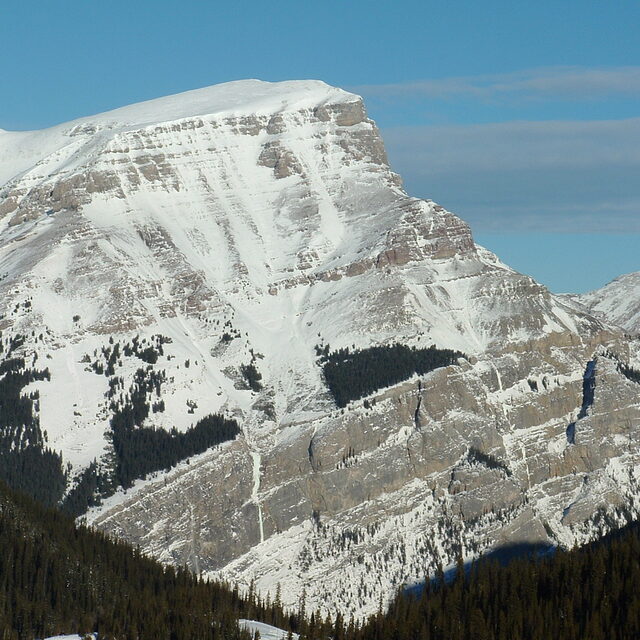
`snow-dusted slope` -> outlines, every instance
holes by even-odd
[[[259,632],[260,640],[286,640],[289,634],[287,631],[261,622],[250,620],[244,620],[239,620],[239,625],[242,629],[246,629],[254,635]],[[299,635],[292,632],[291,637],[294,640],[298,640]]]
[[[55,161],[60,159],[60,154],[68,159],[72,153],[79,163],[86,159],[82,155],[90,152],[90,147],[97,147],[107,139],[121,133],[157,124],[193,118],[197,116],[210,116],[235,118],[244,116],[265,115],[270,116],[279,112],[319,108],[326,104],[352,103],[357,96],[317,81],[300,81],[276,83],[268,83],[257,80],[246,80],[213,86],[132,105],[67,123],[42,131],[11,132],[0,129],[0,186],[21,173],[39,163],[41,169],[58,168]],[[65,168],[73,168],[73,163]]]
[[[592,291],[588,293],[573,297],[592,312],[606,321],[622,327],[632,333],[640,334],[640,271],[619,276],[600,289]]]
[[[469,555],[503,540],[572,542],[587,539],[598,507],[635,509],[632,441],[640,424],[636,385],[616,370],[611,354],[626,362],[630,351],[625,339],[475,244],[467,224],[435,203],[409,197],[388,165],[382,141],[359,97],[314,81],[278,83],[243,81],[182,94],[83,119],[40,132],[0,133],[0,288],[4,339],[20,334],[27,340],[15,353],[50,371],[51,379],[32,383],[26,390],[39,392],[39,418],[50,443],[78,473],[94,458],[109,465],[110,382],[119,377],[126,389],[144,362],[123,352],[125,344],[163,345],[157,362],[148,365],[163,378],[160,395],[164,409],[151,413],[144,424],[183,430],[208,413],[221,412],[239,419],[243,435],[111,497],[87,516],[92,523],[134,541],[161,559],[220,574],[274,592],[279,581],[284,603],[295,605],[305,587],[309,608],[342,606],[358,615],[376,608],[402,581],[419,579],[438,561],[447,564],[460,550]],[[395,342],[459,349],[468,355],[459,364],[378,392],[368,401],[337,410],[324,385],[314,345],[365,347]],[[582,378],[596,360],[597,402],[585,409]],[[253,392],[242,377],[242,366],[251,363],[260,371],[263,388]],[[117,344],[120,351],[111,374],[103,372]]]
[[[75,466],[100,456],[109,415],[99,409],[106,383],[78,363],[94,358],[112,334],[133,335],[141,330],[172,337],[175,362],[194,362],[192,369],[175,371],[166,414],[155,418],[163,426],[186,427],[201,415],[223,408],[248,410],[254,401],[246,391],[238,392],[230,370],[251,359],[251,350],[262,355],[259,369],[273,392],[277,420],[298,421],[288,413],[290,404],[300,411],[322,385],[312,346],[322,341],[335,347],[401,340],[481,352],[490,344],[526,339],[576,327],[576,321],[543,288],[500,263],[491,253],[475,247],[467,225],[435,204],[408,198],[387,166],[382,143],[359,98],[319,82],[266,83],[245,80],[136,105],[40,132],[3,140],[3,158],[22,157],[22,138],[42,137],[42,158],[4,186],[0,202],[2,241],[0,264],[7,308],[31,299],[26,315],[9,309],[6,320],[16,330],[46,329],[54,384],[41,384],[43,427]],[[229,344],[220,341],[231,325],[240,337]],[[199,404],[195,413],[185,413],[188,401]],[[131,374],[140,362],[122,364]],[[74,403],[60,404],[59,397],[74,397]]]

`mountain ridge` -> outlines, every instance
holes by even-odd
[[[640,271],[619,275],[601,288],[583,294],[571,296],[572,299],[577,301],[595,315],[630,332],[640,333],[640,297],[638,293],[640,289]]]
[[[70,138],[94,137],[98,134],[108,137],[124,132],[203,116],[234,117],[265,114],[274,115],[280,111],[310,108],[321,109],[326,103],[339,104],[359,101],[359,97],[315,80],[272,83],[256,80],[240,80],[193,90],[113,109],[90,116],[86,116],[39,130],[25,131],[1,131],[0,148],[0,187],[16,177],[14,167],[18,158],[23,155],[26,168],[71,143]]]

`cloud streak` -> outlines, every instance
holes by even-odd
[[[516,122],[464,125],[396,127],[384,129],[385,142],[406,160],[413,159],[424,165],[432,165],[429,170],[456,170],[474,168],[494,171],[548,167],[582,168],[620,165],[625,167],[640,166],[640,117],[625,120]]]
[[[437,99],[468,98],[490,100],[496,100],[508,98],[523,100],[559,100],[583,100],[609,98],[613,96],[626,97],[640,96],[640,66],[610,67],[595,68],[566,66],[531,69],[508,73],[423,80],[403,83],[355,86],[352,90],[370,97],[391,98],[422,98]]]
[[[383,133],[393,168],[401,174],[410,193],[432,198],[461,215],[478,231],[504,231],[537,230],[541,231],[640,232],[640,117],[625,120],[597,121],[513,122],[473,125],[399,127],[384,129]]]

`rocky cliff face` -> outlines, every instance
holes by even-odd
[[[248,584],[253,579],[263,592],[280,590],[284,603],[294,605],[304,589],[309,607],[366,614],[401,584],[422,579],[429,570],[504,543],[582,543],[637,514],[639,385],[620,371],[619,363],[632,363],[639,347],[620,332],[505,265],[474,242],[467,224],[435,203],[409,197],[387,164],[383,143],[360,98],[317,82],[267,83],[246,80],[121,109],[38,133],[0,133],[0,263],[3,336],[26,336],[18,352],[50,369],[51,378],[28,386],[39,393],[39,419],[49,441],[79,473],[93,458],[109,462],[109,376],[95,372],[110,345],[163,336],[163,352],[151,368],[165,373],[161,393],[165,409],[149,415],[144,424],[183,430],[212,411],[237,417],[243,435],[117,493],[87,515],[89,522],[135,543],[161,559]],[[393,342],[458,349],[467,354],[459,363],[381,390],[340,410],[335,406],[324,384],[314,345],[361,348]],[[133,354],[116,360],[113,375],[128,384],[142,362]],[[242,367],[252,362],[260,373],[262,389],[252,390],[243,378]]]

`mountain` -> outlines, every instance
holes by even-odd
[[[601,288],[581,295],[573,296],[575,300],[583,305],[595,315],[610,323],[617,325],[634,334],[640,334],[640,271],[620,276]]]
[[[573,546],[638,517],[639,344],[574,302],[555,296],[475,243],[467,223],[433,202],[409,197],[388,164],[382,139],[359,97],[316,81],[269,83],[251,80],[219,85],[113,111],[37,132],[0,132],[0,292],[2,340],[0,398],[11,411],[0,444],[13,483],[52,503],[63,499],[66,508],[100,529],[128,540],[163,561],[235,581],[296,607],[303,593],[308,610],[340,611],[360,616],[377,609],[403,583],[422,580],[426,573],[507,542]],[[329,369],[339,388],[327,386]]]

